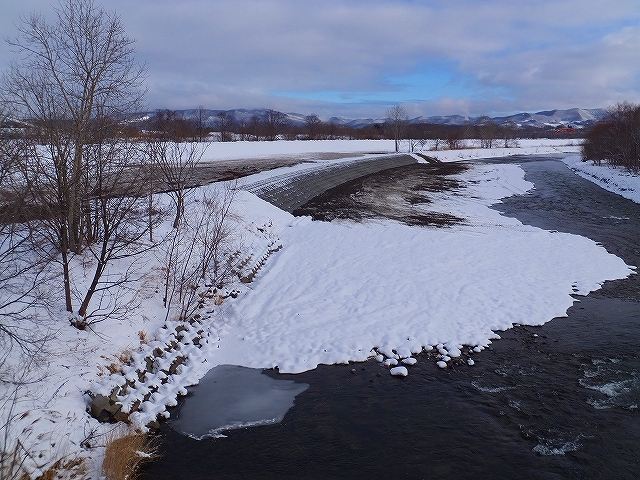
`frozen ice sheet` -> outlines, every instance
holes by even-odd
[[[177,418],[171,421],[172,429],[198,439],[211,436],[222,436],[221,432],[232,429],[280,422],[294,403],[295,396],[307,389],[310,385],[289,380],[277,380],[261,373],[261,370],[231,365],[219,365],[209,371],[193,389],[193,395],[186,399]]]

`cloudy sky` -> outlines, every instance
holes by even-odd
[[[640,104],[640,0],[632,0],[146,0],[102,0],[103,6],[118,13],[129,35],[136,39],[137,60],[147,65],[148,103],[150,109],[161,108],[268,108],[322,116],[383,117],[389,106],[401,103],[411,116],[450,114],[475,115],[535,111],[558,108],[602,108],[624,100]],[[15,25],[21,17],[37,11],[53,19],[50,0],[0,0],[0,31],[3,37],[15,35]],[[13,55],[4,41],[0,46],[0,70],[5,70]]]

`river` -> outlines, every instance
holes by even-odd
[[[161,459],[148,465],[142,474],[144,479],[275,478],[418,478],[639,479],[640,475],[640,279],[634,274],[628,279],[605,283],[602,289],[578,300],[564,318],[556,319],[540,327],[520,326],[498,334],[502,337],[476,357],[476,365],[439,370],[431,360],[419,360],[407,378],[390,377],[386,368],[374,361],[348,365],[324,366],[298,375],[280,375],[267,371],[267,375],[311,385],[296,397],[295,404],[279,424],[229,431],[226,438],[195,440],[173,431],[168,421],[162,425]],[[633,265],[640,265],[640,205],[606,191],[575,175],[555,156],[491,159],[490,163],[509,162],[520,163],[536,189],[523,196],[510,197],[494,208],[529,225],[587,236]],[[171,414],[180,415],[180,405]]]

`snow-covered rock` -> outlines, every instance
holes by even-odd
[[[390,370],[390,374],[394,376],[402,376],[404,377],[408,375],[408,371],[406,367],[402,366],[398,366],[391,369]]]

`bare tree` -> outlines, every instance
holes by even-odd
[[[93,322],[94,313],[104,310],[106,305],[101,302],[93,312],[89,312],[89,305],[95,293],[114,289],[127,284],[132,280],[134,256],[147,250],[152,246],[141,241],[148,229],[146,205],[146,182],[147,169],[142,163],[144,156],[135,144],[116,139],[93,144],[89,152],[89,162],[95,175],[91,193],[92,210],[95,216],[91,224],[92,241],[88,243],[87,251],[95,264],[91,281],[83,296],[78,312],[80,325]],[[128,268],[123,267],[107,276],[105,274],[110,264],[121,259],[129,259]],[[120,311],[120,307],[110,299],[107,309],[111,316]]]
[[[9,355],[16,346],[21,356],[32,357],[40,351],[48,336],[44,327],[35,332],[28,320],[34,315],[34,307],[38,305],[42,306],[43,298],[39,286],[46,276],[45,268],[48,258],[37,257],[33,250],[34,235],[23,222],[33,213],[26,203],[24,185],[20,181],[20,169],[25,151],[25,139],[19,137],[11,138],[0,134],[0,286],[0,353],[0,381],[4,380],[3,355]]]
[[[503,142],[504,148],[514,148],[519,146],[518,137],[518,128],[514,121],[509,121],[502,124],[499,129]]]
[[[331,121],[328,124],[326,129],[328,138],[332,140],[337,138],[339,133],[339,127],[335,122]]]
[[[39,13],[23,19],[18,27],[19,37],[8,42],[20,56],[20,62],[13,63],[3,79],[1,90],[3,99],[13,115],[29,120],[37,130],[22,169],[32,206],[40,211],[37,219],[44,235],[59,253],[63,272],[65,302],[68,312],[74,311],[70,265],[72,255],[79,255],[89,246],[95,254],[94,243],[118,252],[125,243],[137,238],[137,234],[132,235],[127,215],[137,215],[138,188],[142,183],[134,145],[122,138],[122,120],[140,107],[143,94],[142,84],[144,68],[135,63],[133,56],[133,41],[126,34],[118,16],[95,5],[92,0],[65,0],[56,9],[56,22],[48,23]],[[97,263],[95,274],[99,277],[106,271],[104,262],[114,259],[112,254],[103,252],[95,255]],[[95,291],[92,286],[81,301],[81,311],[86,315],[87,305]],[[34,141],[44,142],[44,148]]]
[[[13,63],[3,83],[4,97],[15,113],[33,121],[50,147],[51,159],[54,163],[58,191],[66,219],[64,245],[60,248],[78,252],[82,250],[85,225],[83,219],[86,165],[84,151],[86,146],[92,142],[92,127],[97,116],[118,119],[138,108],[143,94],[141,87],[143,69],[133,61],[133,41],[126,35],[118,16],[94,5],[93,0],[69,0],[56,8],[57,22],[50,25],[40,14],[33,14],[18,26],[19,38],[8,42],[23,58],[22,64]]]
[[[499,130],[498,126],[491,118],[487,116],[482,116],[478,121],[477,129],[480,142],[480,148],[493,148],[496,141],[499,136]]]
[[[307,137],[309,140],[313,140],[317,139],[322,122],[318,116],[314,114],[310,114],[312,115],[305,116],[305,124],[307,132]]]
[[[160,140],[149,142],[149,154],[156,171],[160,173],[165,186],[164,190],[170,194],[176,208],[174,217],[173,228],[178,228],[179,224],[183,217],[185,205],[185,199],[192,186],[189,182],[193,175],[195,169],[207,148],[206,144],[201,144],[193,142],[182,142],[175,140]]]
[[[144,157],[140,143],[110,135],[102,138],[96,134],[93,138],[93,143],[85,146],[83,158],[86,170],[83,175],[86,188],[84,195],[84,235],[85,247],[81,253],[58,250],[55,257],[62,265],[66,299],[69,311],[73,312],[75,303],[79,304],[77,313],[79,317],[71,320],[72,325],[82,329],[88,325],[124,313],[120,295],[112,292],[121,290],[135,278],[132,274],[136,256],[153,246],[142,241],[151,225],[148,219],[147,204],[149,168],[143,163]],[[32,242],[44,256],[50,253],[50,246],[59,247],[65,224],[52,182],[55,177],[49,164],[32,152],[22,165],[30,200],[36,211],[27,220],[32,237],[40,241]],[[81,260],[85,270],[90,269],[88,286],[79,291],[71,274],[71,263],[74,258]],[[109,265],[116,260],[122,260],[117,271],[109,271]],[[95,297],[99,300],[91,309],[90,304]],[[38,150],[40,146],[34,145],[31,149]]]
[[[197,133],[197,127],[192,123],[186,119],[178,112],[174,110],[164,109],[156,111],[154,118],[151,122],[153,130],[152,137],[158,138],[163,140],[184,141],[189,139],[193,140]]]
[[[233,234],[228,221],[232,218],[231,208],[237,189],[237,183],[228,183],[222,191],[212,196],[204,195],[202,199],[203,213],[200,223],[202,232],[197,236],[196,242],[200,244],[200,264],[201,278],[207,280],[214,285],[218,285],[227,281],[235,264],[229,261],[232,247],[231,241]]]
[[[260,117],[254,114],[250,119],[248,126],[249,135],[252,137],[254,141],[259,141],[262,134],[262,121]]]
[[[217,115],[214,125],[215,129],[219,132],[220,137],[219,138],[221,142],[227,142],[233,140],[233,135],[232,130],[234,123],[234,119],[229,113],[224,111],[220,111]]]
[[[20,167],[25,150],[24,132],[5,132],[0,131],[0,478],[15,479],[25,478],[24,463],[30,454],[22,444],[16,426],[29,406],[19,405],[24,394],[23,388],[26,383],[36,381],[41,374],[37,368],[45,354],[45,349],[52,335],[41,322],[36,323],[36,308],[44,306],[45,297],[39,284],[46,279],[47,259],[35,257],[32,246],[33,236],[23,221],[32,212],[25,203],[24,187],[20,179]],[[0,114],[0,125],[5,125],[4,118]]]
[[[436,136],[436,137],[430,140],[430,145],[431,143],[430,150],[432,150],[437,151],[442,149],[444,145],[444,140]]]
[[[196,110],[195,124],[198,141],[203,142],[205,137],[206,129],[206,121],[207,119],[206,110],[203,105],[199,105]]]
[[[404,138],[405,133],[408,122],[408,117],[403,107],[399,105],[396,105],[387,111],[387,119],[388,125],[391,129],[391,133],[395,142],[395,151],[399,152],[399,143],[402,138]]]
[[[269,109],[264,113],[263,120],[263,124],[266,140],[273,141],[277,139],[279,135],[284,133],[289,125],[289,122],[285,114],[281,112]]]
[[[232,217],[231,207],[236,191],[235,184],[228,184],[221,193],[212,195],[205,194],[188,205],[191,212],[188,216],[188,221],[181,222],[170,234],[166,243],[165,260],[165,281],[164,304],[167,309],[167,317],[173,315],[182,320],[188,319],[197,309],[202,291],[207,285],[214,288],[221,288],[229,279],[237,267],[239,259],[233,244],[233,233],[229,224]]]
[[[240,139],[241,141],[245,141],[250,140],[249,124],[244,120],[246,119],[240,119],[239,122],[238,128],[238,132],[240,135]]]

